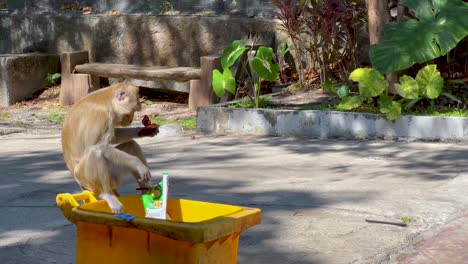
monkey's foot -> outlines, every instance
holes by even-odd
[[[123,206],[120,202],[115,195],[111,194],[101,194],[101,198],[106,201],[113,214],[118,214],[123,212]]]

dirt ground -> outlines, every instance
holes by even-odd
[[[335,98],[335,96],[323,91],[323,89],[307,89],[309,90],[293,91],[289,91],[287,90],[279,93],[272,96],[272,101],[277,104],[281,105],[287,108],[292,107],[290,108],[295,108],[306,105],[313,104],[319,104],[331,101]]]
[[[35,134],[40,133],[44,133],[44,130],[60,131],[63,119],[70,107],[61,107],[59,103],[60,85],[45,89],[39,92],[28,99],[8,107],[0,107],[0,134],[6,134],[18,132],[25,132]],[[136,126],[145,114],[150,116],[157,115],[163,118],[169,118],[175,120],[196,117],[196,112],[188,109],[188,95],[179,93],[165,93],[143,88],[142,91],[143,110],[135,114],[135,122]],[[273,102],[292,107],[299,106],[316,102],[322,102],[330,99],[330,95],[319,89],[303,91],[283,91],[273,96]]]

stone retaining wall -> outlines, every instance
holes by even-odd
[[[84,6],[91,6],[95,11],[104,12],[115,10],[124,14],[151,14],[155,15],[167,12],[173,12],[187,14],[209,14],[239,16],[254,16],[273,17],[274,13],[274,6],[270,0],[117,0],[23,0],[0,0],[0,9],[2,8],[1,3],[5,6],[10,13],[49,13],[77,11]]]
[[[0,18],[0,53],[25,53],[32,52],[59,53],[73,51],[90,50],[90,62],[96,62],[164,66],[187,66],[198,67],[200,63],[200,57],[221,54],[222,50],[235,39],[245,38],[250,34],[259,36],[261,44],[273,46],[287,38],[280,31],[278,21],[270,19],[230,17],[174,16],[123,15],[119,16],[93,15],[80,15],[76,16],[64,15],[8,15],[2,14]]]
[[[30,97],[35,92],[46,87],[47,83],[46,77],[49,73],[53,74],[60,71],[59,55],[37,54],[4,54],[0,56],[0,106],[7,106]]]

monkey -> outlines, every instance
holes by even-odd
[[[116,196],[118,196],[117,190],[124,176],[131,174],[134,176],[141,190],[150,190],[149,182],[151,175],[147,162],[139,145],[133,138],[149,136],[153,137],[160,131],[155,127],[127,127],[132,123],[135,111],[141,111],[141,104],[139,100],[139,88],[128,83],[118,83],[88,94],[70,108],[64,120],[61,135],[63,155],[66,166],[82,189],[88,190],[106,201],[113,214],[121,213],[124,208]]]

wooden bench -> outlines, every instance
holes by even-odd
[[[73,104],[92,91],[99,89],[100,85],[99,81],[99,77],[115,78],[125,78],[152,81],[164,80],[168,81],[185,82],[190,81],[189,103],[189,107],[194,110],[199,106],[207,105],[215,103],[217,99],[213,92],[212,85],[212,75],[213,69],[220,69],[220,58],[217,56],[205,56],[200,58],[200,68],[190,67],[147,66],[119,64],[97,63],[89,63],[89,53],[85,51],[69,52],[61,54],[62,76],[62,81],[60,97],[60,102],[63,106]]]

